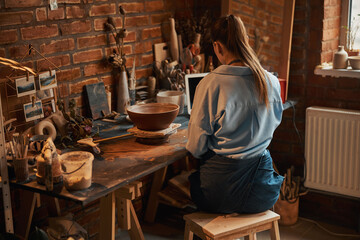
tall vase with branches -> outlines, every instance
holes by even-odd
[[[124,39],[128,33],[125,27],[125,22],[126,12],[121,5],[119,8],[120,15],[122,16],[122,27],[118,29],[116,26],[115,21],[112,17],[109,17],[107,22],[105,24],[106,29],[110,31],[115,40],[116,44],[116,50],[114,49],[112,54],[109,56],[108,61],[112,64],[113,68],[117,69],[115,76],[116,76],[117,80],[117,112],[122,114],[126,114],[126,108],[129,104],[130,100],[129,96],[128,81],[128,74],[126,70],[126,61],[125,54],[123,49],[124,45]]]

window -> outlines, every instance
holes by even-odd
[[[360,1],[356,0],[343,0],[342,3],[341,23],[340,40],[340,44],[346,46],[347,49],[360,49]]]

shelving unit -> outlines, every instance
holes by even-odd
[[[349,67],[346,69],[334,69],[330,66],[331,67],[318,67],[314,70],[314,74],[317,75],[322,75],[323,77],[327,76],[334,77],[343,77],[356,78],[360,78],[360,70],[354,70],[350,67]]]

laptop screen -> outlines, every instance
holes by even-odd
[[[196,74],[186,74],[185,77],[186,92],[187,108],[189,114],[191,114],[191,111],[193,103],[195,92],[196,88],[199,83],[203,78],[203,77],[207,75],[209,73],[200,73]]]

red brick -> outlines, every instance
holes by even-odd
[[[283,10],[282,6],[281,6],[274,4],[267,4],[266,8],[267,12],[277,15],[281,16],[283,12]]]
[[[5,8],[15,8],[28,7],[32,7],[39,6],[43,5],[43,0],[5,0]]]
[[[124,43],[135,42],[136,40],[136,33],[134,32],[128,32],[128,34],[124,39]],[[112,34],[110,35],[109,36],[110,40],[110,44],[114,44],[115,42],[115,40]]]
[[[25,40],[29,40],[36,39],[53,37],[58,36],[58,28],[56,24],[51,24],[53,25],[45,26],[47,25],[42,25],[33,27],[21,28],[21,30],[22,38]]]
[[[98,79],[96,78],[90,78],[92,79],[83,80],[79,82],[71,84],[70,83],[69,89],[70,87],[70,94],[75,94],[82,93],[83,91],[84,86],[90,84],[97,83],[98,81]]]
[[[240,11],[244,14],[246,14],[252,16],[254,15],[254,8],[249,6],[250,5],[242,4],[240,7]]]
[[[41,8],[37,8],[36,11],[36,20],[39,21],[45,21],[47,20],[47,16],[46,9],[45,7]]]
[[[0,57],[5,57],[5,49],[4,48],[0,48]]]
[[[14,43],[15,42],[18,40],[17,31],[15,30],[0,30],[0,44]]]
[[[113,75],[109,75],[107,76],[103,76],[101,77],[101,81],[103,81],[106,87],[107,86],[115,86],[115,81],[113,77],[111,76]]]
[[[334,100],[351,101],[358,101],[359,97],[360,91],[355,89],[328,89],[328,91],[327,93],[329,98]]]
[[[73,55],[73,63],[75,64],[84,62],[88,62],[96,60],[98,60],[102,59],[103,56],[102,51],[101,49],[93,49],[95,50],[90,50],[86,51],[78,52],[74,54]]]
[[[67,35],[81,33],[90,32],[91,30],[91,22],[88,20],[84,21],[75,21],[70,23],[62,24],[60,27],[62,34],[63,35]]]
[[[69,7],[66,7],[66,17],[67,19],[76,18],[83,18],[85,15],[85,9],[80,7],[81,6],[73,6]]]
[[[166,21],[169,21],[169,18],[172,16],[171,13],[164,13],[160,14],[155,14],[151,15],[151,24],[160,24]]]
[[[324,51],[332,51],[336,49],[337,49],[337,48],[339,44],[339,43],[338,39],[332,39],[334,40],[324,41],[322,42],[322,46],[321,50]]]
[[[136,75],[137,79],[146,78],[147,78],[152,75],[152,68],[144,68],[146,69],[142,69],[136,70]]]
[[[340,28],[340,17],[335,17],[337,18],[325,19],[323,21],[323,29],[325,30],[329,29]]]
[[[52,10],[48,9],[48,20],[55,20],[64,19],[65,15],[64,10],[64,8],[62,7],[55,10]]]
[[[26,55],[27,55],[29,49],[28,45],[20,45],[18,46],[12,46],[9,48],[9,52],[10,58],[21,58],[25,56]]]
[[[339,6],[336,6],[332,7],[325,7],[324,12],[324,19],[327,19],[336,17],[340,17],[341,15],[341,7]]]
[[[1,12],[0,15],[0,26],[14,25],[30,23],[32,21],[33,17],[33,12],[31,11],[19,11],[15,12]]]
[[[151,52],[152,50],[152,42],[150,41],[142,41],[144,42],[137,43],[135,47],[135,53],[138,54],[143,54],[147,52]]]
[[[42,44],[40,47],[40,51],[45,54],[48,54],[60,52],[72,50],[75,48],[75,44],[73,39],[65,39],[61,40],[54,40],[49,43],[45,44]]]
[[[123,52],[127,55],[129,55],[133,53],[132,48],[132,46],[130,45],[124,45],[123,50]],[[107,48],[105,49],[106,55],[107,56],[111,55],[113,52],[113,50],[116,50],[117,53],[118,51],[116,47],[109,47],[111,48]]]
[[[71,81],[77,79],[81,77],[81,72],[80,68],[72,68],[74,69],[70,69],[62,70],[57,72],[57,81],[61,82],[64,81]]]
[[[84,68],[84,76],[90,76],[104,73],[109,72],[111,71],[111,67],[110,64],[105,64],[101,62],[99,63],[91,64],[87,64]]]
[[[145,55],[146,54],[141,54],[141,64],[142,66],[147,65],[149,65],[153,63],[154,59],[154,58],[153,54],[149,54]]]
[[[104,34],[101,35],[93,36],[82,37],[77,39],[77,45],[78,49],[87,48],[97,46],[106,45],[107,41],[106,35]]]
[[[332,39],[338,38],[339,34],[339,29],[328,29],[330,30],[325,30],[323,31],[323,35],[322,40],[324,41]]]
[[[237,13],[240,12],[240,4],[239,2],[231,1],[230,5],[230,9],[232,9],[233,13]]]
[[[89,16],[93,16],[108,15],[112,15],[116,13],[116,11],[115,4],[103,4],[101,5],[93,5],[90,10],[89,12]]]
[[[88,3],[93,2],[88,0],[81,1],[83,0],[57,0],[58,4],[59,3],[74,4],[84,2],[84,3]]]
[[[94,20],[94,27],[95,31],[104,31],[105,29],[104,23],[105,24],[107,22],[108,18],[98,18]],[[119,17],[113,17],[114,21],[115,21],[115,25],[119,28],[122,27],[122,19]]]
[[[144,3],[142,2],[133,2],[131,3],[121,3],[121,5],[126,12],[127,13],[140,13],[144,12]]]
[[[157,1],[149,1],[145,2],[145,7],[147,12],[149,12],[162,11],[164,8],[164,2],[161,0]]]
[[[271,16],[271,20],[269,20],[273,23],[278,24],[282,24],[283,22],[283,18],[278,16]]]
[[[258,8],[256,15],[257,18],[260,19],[267,19],[265,20],[269,19],[269,15],[270,17],[269,13],[265,12],[267,11],[259,10]]]
[[[52,69],[54,69],[54,66],[49,62],[51,62],[56,66],[60,68],[60,67],[70,65],[70,57],[67,53],[66,55],[63,55],[50,57],[46,58],[50,61],[43,59],[37,61],[37,67],[38,71],[42,71]]]
[[[145,40],[150,38],[161,37],[162,34],[161,29],[160,27],[155,27],[151,28],[147,28],[142,30],[142,40]]]
[[[127,17],[125,20],[125,26],[127,27],[144,26],[149,24],[149,17],[145,15],[146,16],[141,16]]]

